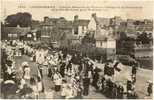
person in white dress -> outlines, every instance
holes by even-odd
[[[30,70],[31,72],[28,62],[24,62],[22,63],[23,67],[23,77],[28,83],[30,79],[31,78],[30,75]]]
[[[62,78],[59,72],[56,72],[53,77],[54,79],[55,86],[55,90],[56,92],[60,91],[62,83]]]

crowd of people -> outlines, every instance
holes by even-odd
[[[2,71],[3,81],[1,82],[4,87],[2,87],[2,93],[4,94],[4,98],[12,98],[12,96],[14,96],[18,94],[18,98],[39,98],[39,94],[44,92],[46,91],[44,87],[43,78],[45,77],[49,77],[53,83],[55,92],[60,92],[62,97],[65,98],[81,98],[84,96],[88,96],[91,88],[89,87],[94,87],[95,91],[101,93],[107,97],[110,98],[116,99],[116,98],[120,99],[124,98],[124,94],[126,93],[127,94],[127,98],[129,98],[133,99],[138,98],[138,96],[135,90],[136,76],[137,70],[137,66],[132,66],[132,78],[127,80],[126,91],[123,89],[125,88],[123,84],[114,80],[115,71],[121,72],[119,71],[122,69],[118,68],[119,61],[114,61],[108,60],[105,64],[103,72],[103,75],[100,75],[101,69],[96,66],[90,58],[89,58],[85,55],[79,54],[75,54],[77,53],[72,54],[69,52],[61,50],[50,50],[48,47],[38,46],[37,47],[28,42],[22,41],[3,41],[2,44]],[[36,75],[31,75],[31,70],[30,66],[28,62],[23,62],[18,71],[15,65],[15,56],[23,56],[21,55],[26,55],[30,57],[31,61],[37,63],[37,68],[38,74]],[[9,87],[9,84],[13,84],[11,85],[10,85],[13,89],[11,90],[13,95],[7,95],[10,93],[7,93],[6,88]],[[152,92],[152,88],[151,84],[148,88],[148,90],[149,96]]]

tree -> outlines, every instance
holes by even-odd
[[[141,42],[143,44],[149,44],[150,43],[150,39],[147,34],[146,32],[142,32],[142,34],[140,34],[137,38],[137,40]]]
[[[126,33],[124,32],[120,32],[119,35],[120,33],[120,37],[118,41],[117,39],[117,53],[120,54],[131,55],[134,51],[134,45],[135,41],[134,43],[135,40],[132,38],[128,37]]]
[[[91,45],[95,44],[95,40],[94,36],[89,33],[85,33],[87,34],[83,37],[82,42],[83,45],[88,45],[93,44]]]
[[[25,13],[18,12],[20,13],[10,15],[6,17],[8,18],[5,19],[6,26],[13,27],[17,27],[18,24],[20,27],[27,27],[31,26],[32,15],[30,13],[24,12]]]

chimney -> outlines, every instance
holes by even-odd
[[[74,21],[78,20],[78,15],[75,15],[74,17]]]
[[[96,18],[96,13],[92,13],[92,17],[95,18]]]

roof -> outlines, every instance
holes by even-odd
[[[80,19],[73,22],[74,27],[75,26],[88,26],[88,25],[90,21],[91,20]]]
[[[95,39],[97,40],[101,40],[112,39],[116,39],[116,34],[113,33],[113,29],[111,28],[112,29],[107,29],[99,28],[101,29],[97,31],[95,35]]]
[[[69,39],[74,40],[79,40],[79,37],[71,34],[70,36],[69,34]]]
[[[50,18],[49,20],[53,22],[55,22],[59,20],[59,18]]]
[[[71,29],[72,27],[72,21],[64,21],[66,22],[61,22],[57,25],[59,28],[66,29]]]
[[[108,18],[96,17],[96,23],[100,25],[102,28],[105,24],[105,26],[109,26],[110,24],[110,19]]]
[[[31,31],[30,28],[31,27],[4,27],[3,30],[4,33],[9,34],[9,33],[14,34],[20,34],[24,35]]]
[[[140,25],[136,27],[136,30],[139,31],[153,31],[153,25]]]
[[[39,25],[44,26],[52,26],[54,24],[51,22],[43,22]]]
[[[68,21],[64,18],[49,18],[49,21],[47,22],[42,22],[41,25],[44,26],[55,26],[59,28],[69,29],[72,28],[72,21]]]

